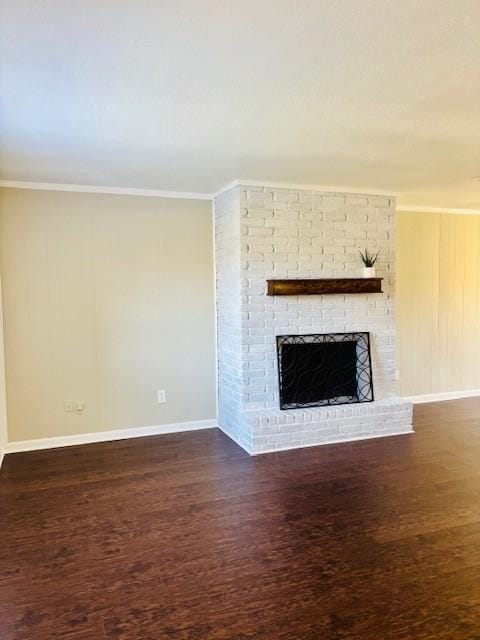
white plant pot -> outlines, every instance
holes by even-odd
[[[375,267],[364,267],[363,270],[363,277],[366,278],[374,278],[375,276]]]

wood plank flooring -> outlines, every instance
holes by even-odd
[[[480,399],[473,399],[418,406],[415,410],[415,434],[363,442],[325,446],[251,458],[220,432],[211,430],[7,456],[0,474],[0,639],[7,640],[441,640],[480,639]]]

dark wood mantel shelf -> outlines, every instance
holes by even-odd
[[[308,295],[341,294],[382,293],[382,278],[323,278],[321,279],[283,279],[267,280],[267,295]]]

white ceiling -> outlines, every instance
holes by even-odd
[[[280,182],[353,187],[398,191],[401,204],[480,208],[480,158],[480,0],[68,0],[1,0],[0,57],[2,68],[0,177],[4,179],[213,193],[234,178]]]

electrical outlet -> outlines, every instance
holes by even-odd
[[[158,390],[157,393],[157,400],[159,404],[166,403],[166,391],[164,390]]]
[[[64,400],[64,411],[67,412],[73,412],[74,408],[74,404],[73,400]]]
[[[75,409],[76,413],[81,413],[84,411],[85,407],[85,402],[81,401],[77,401],[75,404]]]

